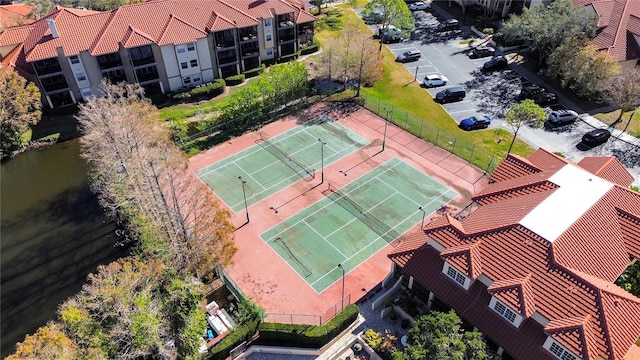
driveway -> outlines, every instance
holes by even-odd
[[[425,96],[433,96],[439,91],[449,86],[460,85],[465,87],[467,95],[463,101],[444,104],[443,108],[449,113],[456,123],[465,118],[478,113],[489,115],[492,120],[491,128],[503,128],[511,132],[515,131],[505,121],[504,114],[508,108],[519,101],[518,96],[523,82],[528,81],[550,88],[519,65],[512,63],[505,70],[486,73],[479,71],[483,64],[491,58],[470,59],[467,55],[471,47],[459,42],[472,36],[470,29],[463,27],[461,31],[439,33],[435,29],[438,23],[451,16],[434,4],[431,10],[413,12],[416,28],[412,33],[410,38],[400,43],[385,45],[396,55],[408,50],[419,50],[423,56],[417,61],[402,64],[420,83],[427,74],[442,74],[449,79],[448,85],[442,87],[425,89]],[[518,133],[519,138],[535,148],[542,147],[553,152],[560,153],[569,160],[577,162],[586,156],[603,156],[616,155],[623,163],[635,178],[635,185],[640,186],[640,140],[615,130],[611,139],[603,145],[592,148],[586,148],[580,144],[581,136],[590,130],[607,126],[585,112],[575,124],[554,131],[528,126],[522,126]],[[546,112],[565,107],[581,112],[577,107],[561,97],[560,104],[545,108]],[[377,25],[368,25],[373,31],[377,31]],[[473,46],[479,45],[481,40],[477,40]],[[497,51],[496,55],[503,55]]]

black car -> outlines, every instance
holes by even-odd
[[[558,98],[556,94],[549,92],[543,92],[532,96],[531,95],[531,99],[538,105],[544,106],[549,105],[557,104],[558,102]]]
[[[529,83],[529,84],[523,86],[519,95],[521,99],[526,99],[530,98],[535,95],[546,92],[548,92],[545,88],[534,84]]]
[[[491,47],[483,45],[480,45],[471,50],[469,54],[470,59],[471,58],[481,58],[491,56],[493,56],[495,52],[495,49]]]
[[[438,24],[437,29],[437,31],[443,32],[457,30],[459,27],[459,21],[456,19],[448,19]]]
[[[508,65],[508,60],[503,56],[496,56],[491,59],[484,64],[481,70],[484,71],[493,71],[505,69]]]
[[[589,146],[596,146],[607,142],[611,135],[610,131],[606,129],[595,129],[585,134],[582,138],[582,143]]]

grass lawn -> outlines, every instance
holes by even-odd
[[[625,130],[626,126],[626,132],[635,137],[640,138],[640,108],[635,111],[629,111],[623,114],[622,121],[616,124],[615,128],[621,130]],[[599,113],[592,115],[596,118],[606,124],[610,125],[614,123],[618,118],[620,114],[620,110],[616,110],[608,113]],[[633,113],[633,117],[629,124],[629,120]]]

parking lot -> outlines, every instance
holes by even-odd
[[[427,74],[441,74],[449,78],[446,86],[425,89],[425,96],[434,97],[436,93],[450,86],[461,85],[466,89],[467,96],[462,101],[443,104],[444,108],[458,124],[463,119],[476,114],[488,115],[492,119],[490,128],[503,128],[513,133],[513,129],[505,122],[504,115],[509,107],[519,101],[518,97],[523,83],[530,81],[518,73],[518,66],[511,64],[504,70],[485,73],[479,70],[490,57],[474,59],[469,58],[467,53],[473,48],[460,42],[473,36],[471,30],[463,26],[461,31],[439,32],[435,29],[439,23],[449,16],[434,5],[431,10],[413,12],[416,28],[408,39],[399,43],[385,44],[396,56],[408,50],[419,50],[422,55],[419,60],[397,65],[406,67],[408,72],[421,83]],[[579,161],[586,156],[595,156],[616,155],[632,173],[636,179],[635,184],[640,185],[640,140],[615,130],[609,142],[590,149],[580,144],[582,135],[595,128],[607,126],[587,114],[581,114],[580,119],[571,125],[552,130],[523,126],[518,133],[518,137],[535,148],[542,147],[550,151],[560,153],[572,161]],[[563,107],[562,97],[560,104],[546,107],[547,112]],[[373,32],[377,32],[377,25],[369,25]],[[472,46],[482,45],[482,40],[477,40]],[[579,114],[581,109],[575,109]],[[502,55],[499,51],[495,55]]]

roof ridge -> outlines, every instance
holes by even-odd
[[[158,44],[162,43],[165,36],[166,35],[168,35],[167,32],[171,25],[172,21],[177,21],[195,30],[200,33],[205,34],[207,34],[192,24],[184,20],[180,17],[173,14],[174,13],[169,13],[169,18],[165,25],[157,42]]]
[[[100,31],[100,35],[96,37],[95,41],[92,43],[88,50],[91,55],[95,56],[99,55],[94,53],[94,51],[96,48],[100,43],[105,36],[107,36],[108,31],[107,30],[111,25],[116,17],[121,8],[122,7],[117,7],[119,8],[114,9],[108,12],[110,13],[109,18],[105,23],[103,27]]]
[[[577,278],[585,284],[590,286],[599,292],[602,292],[621,298],[640,304],[640,298],[639,298],[628,292],[614,283],[600,278],[594,275],[589,274],[573,268],[563,267],[568,272],[573,276]],[[602,282],[606,284],[606,286],[602,286]]]
[[[228,3],[224,0],[219,0],[217,1],[228,6],[232,8],[250,18],[258,22],[259,22],[257,18],[255,18],[251,15],[244,11]]]

